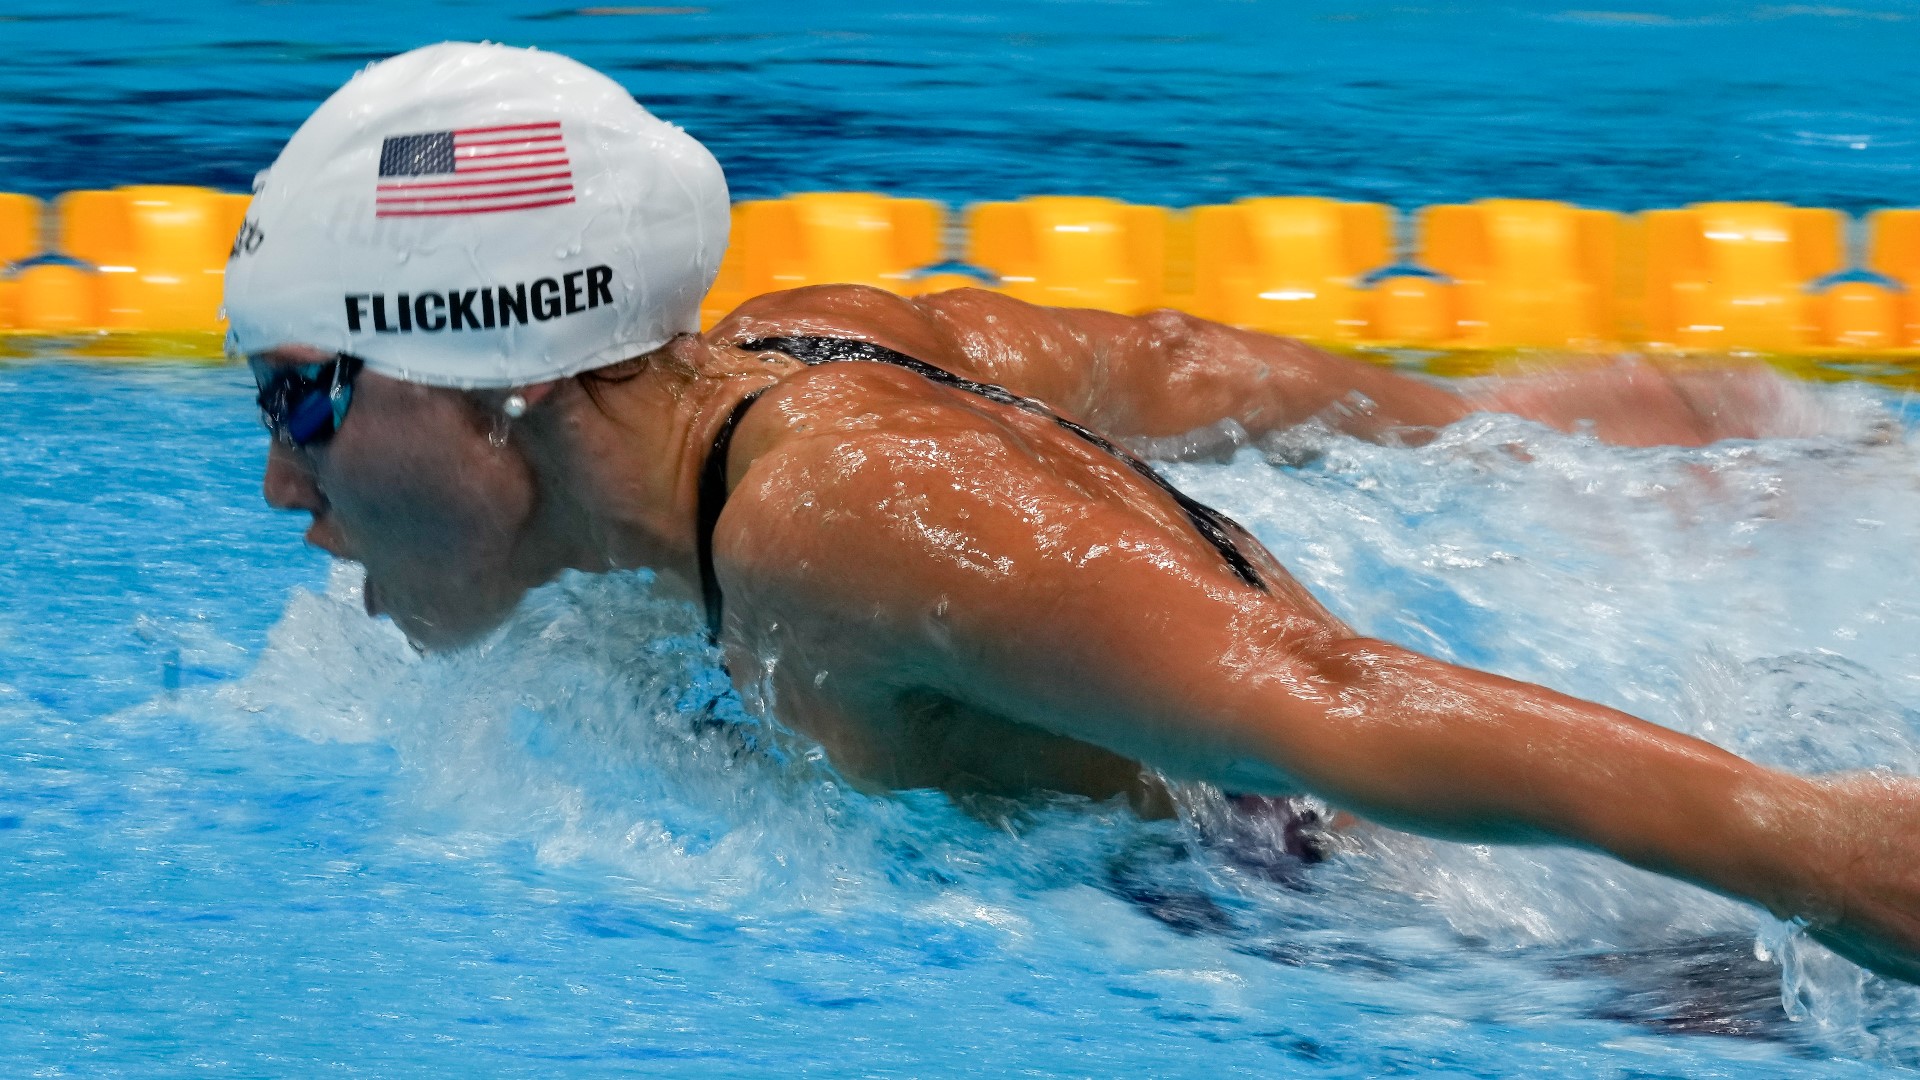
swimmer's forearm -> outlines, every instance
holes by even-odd
[[[1253,436],[1314,420],[1341,432],[1372,441],[1406,437],[1413,431],[1439,429],[1471,413],[1475,407],[1447,388],[1370,363],[1333,354],[1299,341],[1209,324],[1209,344],[1227,361],[1244,367],[1249,372],[1248,419],[1242,421]]]
[[[1601,850],[1632,864],[1765,905],[1777,914],[1822,917],[1830,905],[1813,883],[1826,877],[1807,845],[1809,824],[1829,820],[1817,783],[1764,769],[1708,744],[1611,709],[1523,683],[1458,668],[1379,642],[1352,642],[1336,661],[1347,693],[1332,722],[1314,733],[1316,746],[1300,746],[1298,732],[1284,736],[1283,760],[1310,762],[1300,779],[1335,802],[1389,825],[1468,842],[1554,841]]]
[[[1371,441],[1411,440],[1479,411],[1508,412],[1563,431],[1587,430],[1604,441],[1625,445],[1699,445],[1726,437],[1751,437],[1765,430],[1786,391],[1780,378],[1759,365],[1680,371],[1647,361],[1561,367],[1525,378],[1472,387],[1462,392],[1360,360],[1336,355],[1295,340],[1242,330],[1166,310],[1133,319],[1100,312],[1063,311],[1056,314],[1087,342],[1098,342],[1096,411],[1111,435],[1159,437],[1179,434],[1233,419],[1255,437],[1312,420]]]
[[[1190,333],[1230,380],[1239,379],[1233,415],[1254,435],[1313,419],[1369,441],[1410,440],[1479,411],[1506,412],[1567,432],[1584,430],[1606,442],[1627,446],[1702,445],[1722,438],[1758,436],[1768,430],[1790,388],[1777,374],[1758,364],[1678,369],[1649,360],[1566,365],[1532,375],[1456,390],[1358,360],[1334,355],[1295,341],[1198,322]]]

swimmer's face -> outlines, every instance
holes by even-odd
[[[306,511],[314,515],[307,542],[366,567],[366,606],[370,614],[388,614],[417,646],[440,649],[468,642],[506,618],[524,591],[547,576],[522,565],[535,502],[532,477],[521,455],[488,442],[492,421],[469,395],[455,390],[423,387],[362,370],[354,386],[351,407],[337,433],[324,443],[299,449],[274,440],[264,479],[265,500],[275,508]],[[272,364],[315,363],[331,357],[317,350],[289,346],[262,357]]]

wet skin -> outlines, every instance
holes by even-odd
[[[1576,843],[1807,919],[1819,937],[1866,964],[1909,979],[1920,973],[1920,785],[1892,777],[1801,778],[1761,768],[1697,740],[1540,687],[1450,665],[1351,632],[1248,541],[1269,588],[1243,584],[1163,493],[1050,421],[874,363],[804,366],[781,354],[747,354],[735,341],[805,333],[859,337],[1041,398],[1114,437],[1170,435],[1231,416],[1256,434],[1316,416],[1368,438],[1402,437],[1501,401],[1499,389],[1480,401],[1289,343],[1165,313],[1139,319],[1042,309],[971,291],[907,302],[872,290],[841,287],[783,293],[748,304],[705,336],[686,336],[595,381],[566,380],[519,389],[532,407],[507,426],[498,391],[460,393],[363,374],[348,419],[332,442],[308,451],[274,447],[265,489],[273,505],[313,512],[312,542],[367,566],[369,602],[425,647],[458,646],[499,623],[524,591],[567,569],[655,568],[663,585],[697,597],[694,526],[698,477],[718,426],[746,392],[765,390],[738,428],[727,465],[731,497],[715,531],[715,563],[727,603],[722,643],[737,679],[767,679],[782,720],[821,742],[842,772],[865,785],[1017,793],[1040,788],[1153,801],[1140,766],[1254,795],[1309,791],[1386,824],[1459,840]],[[1604,411],[1584,416],[1567,395],[1523,385],[1547,422],[1584,420],[1621,441],[1693,441],[1757,429],[1760,393],[1634,369],[1574,389],[1612,389]],[[284,363],[316,360],[314,351],[290,346],[268,356]]]

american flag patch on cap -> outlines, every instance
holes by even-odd
[[[472,214],[522,210],[575,202],[569,158],[558,120],[461,129],[386,137],[382,145],[376,189],[376,217]]]

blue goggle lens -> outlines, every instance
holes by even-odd
[[[325,393],[313,392],[303,396],[293,405],[287,418],[286,427],[287,433],[296,445],[309,444],[332,433],[331,429],[335,426],[333,403]]]
[[[265,426],[278,438],[299,448],[325,442],[337,432],[350,405],[354,380],[363,364],[358,358],[343,353],[330,362],[301,365],[272,365],[256,358],[249,361],[259,391],[257,399]]]

